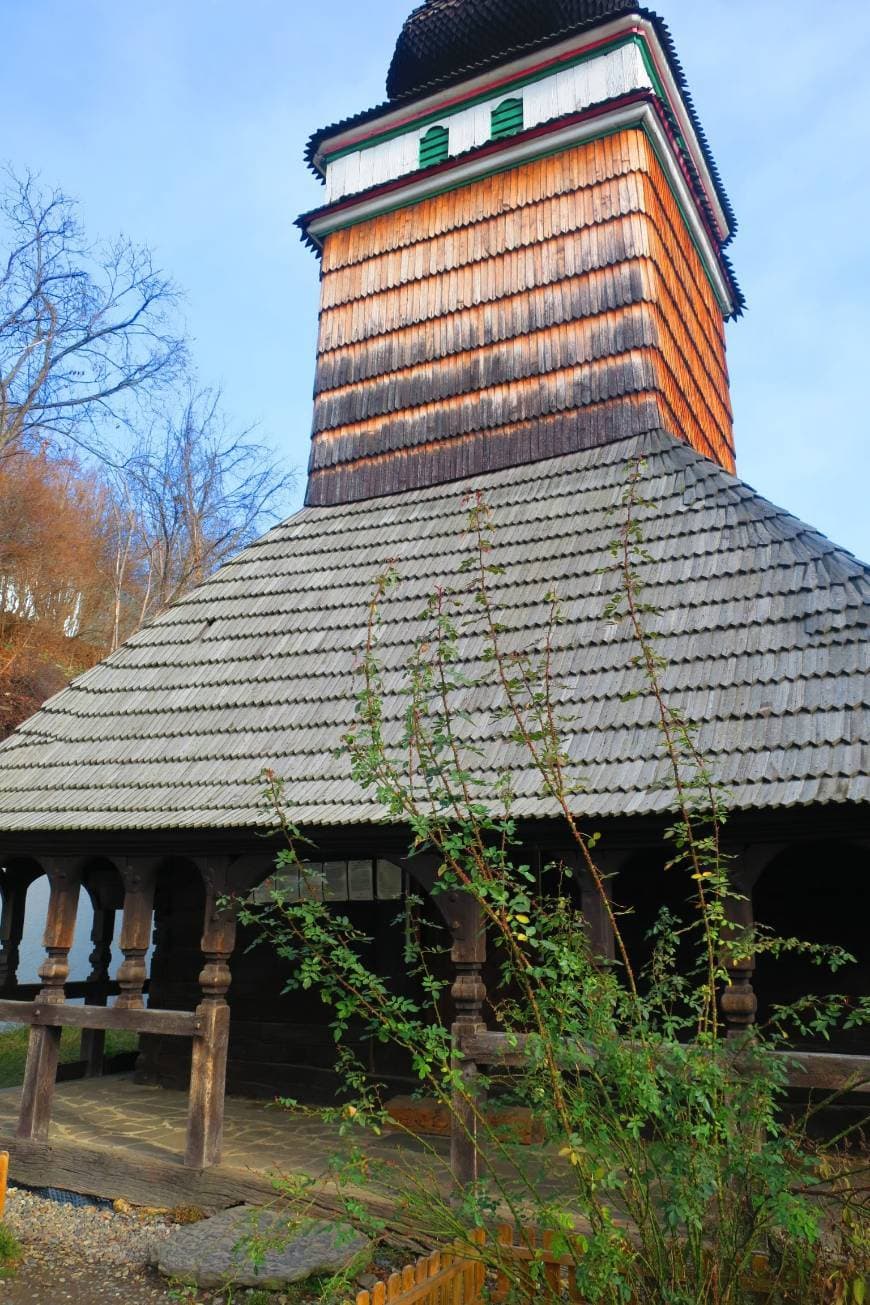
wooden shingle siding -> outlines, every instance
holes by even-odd
[[[646,171],[650,151],[645,138],[639,131],[627,131],[487,178],[395,213],[330,234],[323,252],[323,273],[365,261],[374,256],[415,244],[536,203],[564,196],[572,204],[578,192],[604,181]]]
[[[612,439],[626,434],[624,402],[630,395],[640,399],[652,426],[663,426],[731,470],[735,464],[722,313],[661,167],[643,132],[634,129],[510,170],[327,238],[324,258],[309,502],[326,503],[419,486],[435,479],[493,469],[533,446],[542,457],[566,451],[566,422],[574,421],[576,449],[601,441],[602,404],[613,403]],[[543,422],[532,439],[524,424]]]

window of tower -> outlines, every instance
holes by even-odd
[[[447,128],[442,126],[433,126],[421,137],[419,145],[419,164],[421,168],[427,168],[446,161],[449,155],[449,132]]]
[[[522,131],[524,124],[523,102],[521,98],[512,98],[502,102],[492,111],[491,120],[491,139],[496,140],[512,136]]]

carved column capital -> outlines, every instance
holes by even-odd
[[[147,977],[146,958],[151,940],[154,897],[159,860],[147,858],[127,858],[121,863],[120,872],[124,890],[124,901],[120,945],[124,958],[117,975],[121,991],[115,1002],[117,1008],[135,1010],[144,1008],[143,990]]]

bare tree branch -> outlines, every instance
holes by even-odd
[[[130,429],[140,418],[138,403],[166,388],[183,372],[188,356],[176,325],[178,290],[153,266],[150,252],[122,238],[106,246],[87,243],[71,200],[59,192],[45,192],[31,174],[20,178],[9,172],[0,188],[0,246],[9,249],[0,263],[0,452],[11,445],[43,440],[48,434],[57,442],[75,443],[101,456],[111,442],[109,433],[120,427]]]

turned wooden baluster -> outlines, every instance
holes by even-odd
[[[0,990],[16,987],[20,956],[20,948],[25,922],[26,895],[33,876],[6,872],[4,876],[2,912],[0,916]]]
[[[87,980],[89,987],[88,1003],[94,1005],[106,1005],[108,1001],[108,988],[115,920],[115,910],[95,904],[91,935],[92,949],[89,957],[90,969]],[[101,1076],[104,1068],[105,1030],[95,1029],[84,1029],[81,1036],[81,1057],[85,1065],[85,1077]]]
[[[726,901],[726,914],[732,928],[726,939],[729,948],[726,966],[729,980],[720,997],[720,1007],[726,1025],[728,1039],[742,1038],[755,1024],[758,1007],[753,981],[756,965],[751,943],[751,933],[754,923],[751,889],[745,878],[738,873],[733,876],[734,891],[739,896],[731,897]],[[746,939],[746,947],[740,944]]]
[[[486,1031],[483,1008],[488,994],[480,972],[486,958],[486,937],[482,911],[479,902],[466,893],[454,891],[445,894],[446,913],[454,939],[451,956],[456,969],[456,976],[451,991],[455,1006],[455,1017],[452,1027],[454,1066],[461,1078],[461,1084],[454,1090],[450,1142],[451,1170],[456,1188],[463,1188],[477,1181],[479,1175],[478,1114],[484,1106],[484,1099],[478,1083],[479,1067],[461,1053],[463,1040]]]
[[[39,971],[43,986],[36,1003],[36,1010],[43,1006],[63,1004],[65,1000],[65,986],[69,973],[68,955],[73,942],[80,886],[80,872],[77,862],[58,859],[44,863],[50,882],[50,894],[44,940],[47,956]],[[31,1028],[19,1116],[18,1137],[34,1141],[47,1141],[58,1064],[61,1034],[60,1027],[36,1025]]]
[[[202,866],[206,889],[205,921],[201,945],[205,963],[199,978],[202,998],[196,1012],[202,1028],[193,1041],[185,1165],[200,1170],[216,1163],[221,1159],[230,1014],[226,998],[231,982],[229,962],[235,946],[236,930],[235,908],[220,906],[229,889],[229,858],[215,858]]]
[[[124,959],[118,970],[117,980],[121,990],[115,1002],[117,1009],[139,1010],[144,1008],[144,987],[147,977],[146,958],[151,942],[157,862],[130,858],[122,868],[121,875],[124,887],[124,899],[120,945]]]

